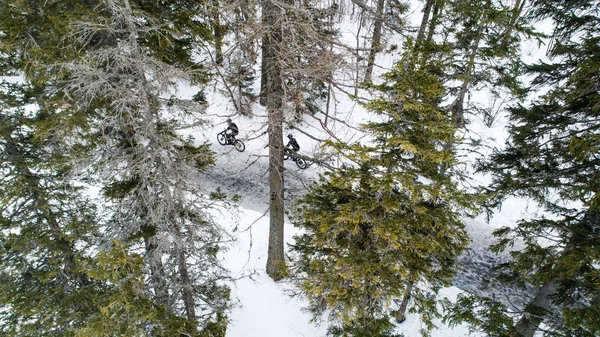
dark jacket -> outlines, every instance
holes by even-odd
[[[299,151],[300,147],[298,143],[295,138],[292,137],[288,142],[286,146],[286,147],[290,147],[295,151]]]
[[[231,134],[235,136],[238,135],[239,131],[238,127],[235,123],[231,122],[226,130],[231,130]]]

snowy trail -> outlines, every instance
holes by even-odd
[[[223,147],[215,143],[212,148],[217,154],[217,163],[201,176],[201,183],[209,189],[213,190],[219,187],[221,191],[231,195],[237,194],[241,197],[240,208],[255,211],[261,214],[268,214],[269,185],[268,178],[268,150],[261,147],[256,147],[246,143],[247,149],[244,153],[237,152],[231,147]],[[486,284],[493,274],[493,267],[504,260],[507,256],[497,256],[486,249],[493,241],[491,233],[496,226],[491,225],[480,219],[465,219],[468,232],[472,239],[471,245],[462,255],[459,260],[461,268],[454,279],[454,286],[466,292],[493,297],[505,303],[519,306],[531,296],[516,289],[495,286]],[[287,208],[306,191],[306,186],[318,177],[320,169],[314,165],[305,170],[298,169],[293,162],[287,160],[284,164],[286,171],[285,182],[286,194],[285,198]],[[512,220],[501,214],[499,222]],[[513,211],[515,218],[519,212]],[[285,238],[290,237],[287,233]]]

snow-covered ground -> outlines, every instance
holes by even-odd
[[[269,226],[269,219],[260,212],[246,209],[240,209],[237,242],[225,255],[225,259],[233,277],[240,277],[244,275],[252,275],[237,281],[231,294],[240,302],[229,315],[227,337],[317,337],[326,335],[327,325],[326,320],[319,325],[311,322],[311,316],[301,310],[304,305],[303,299],[288,296],[291,285],[285,282],[275,282],[266,275],[264,268],[266,263],[267,245]],[[417,315],[409,315],[406,321],[398,327],[398,331],[403,333],[406,337],[420,336],[419,331],[422,327]],[[450,328],[440,322],[437,329],[432,332],[432,336],[448,337],[463,336],[469,336],[466,326]],[[460,290],[454,286],[443,290],[440,295],[453,299]],[[295,230],[290,224],[286,224],[286,239],[290,240]]]
[[[325,336],[327,328],[326,320],[320,325],[311,321],[311,316],[301,310],[305,304],[302,299],[288,296],[291,285],[284,282],[273,282],[265,273],[269,227],[268,208],[268,156],[266,128],[266,112],[259,104],[254,104],[254,117],[238,117],[226,98],[215,92],[208,100],[210,104],[206,116],[213,123],[201,129],[189,130],[199,143],[211,142],[213,151],[217,153],[217,163],[201,176],[201,182],[208,190],[221,189],[224,193],[240,195],[239,212],[235,217],[220,215],[221,223],[232,231],[238,240],[224,256],[225,263],[234,277],[241,277],[232,288],[232,295],[237,304],[229,316],[227,337],[270,337]],[[526,218],[537,211],[537,207],[523,200],[507,199],[501,209],[489,219],[484,215],[464,220],[472,241],[470,246],[460,258],[461,269],[454,279],[454,286],[443,290],[439,295],[454,300],[459,292],[466,291],[481,295],[493,296],[501,301],[510,295],[510,302],[519,305],[531,296],[512,289],[485,284],[493,272],[492,267],[507,257],[493,255],[486,249],[495,241],[491,233],[499,227],[512,226],[520,219]],[[357,141],[362,135],[354,129],[348,129],[347,124],[356,126],[372,116],[342,93],[337,93],[329,106],[339,121],[331,120],[327,126],[336,136],[348,140]],[[315,165],[301,171],[292,161],[286,161],[285,182],[287,207],[306,191],[306,186],[325,170]],[[466,137],[489,139],[489,147],[502,147],[506,138],[505,121],[501,117],[489,128],[480,120],[472,120]],[[231,116],[241,129],[238,138],[245,142],[246,150],[241,154],[231,146],[221,146],[216,141],[216,135],[226,127],[225,120]],[[421,323],[417,315],[409,315],[404,323],[398,326],[398,331],[407,337],[420,336]],[[296,127],[320,139],[329,138],[322,128],[319,120],[308,117]],[[300,153],[311,156],[318,150],[319,143],[295,130],[284,130],[284,134],[292,132],[302,146]],[[473,336],[465,326],[450,328],[439,321],[431,336]],[[523,44],[526,61],[530,63],[543,57],[543,50],[532,43]],[[389,54],[379,55],[378,64],[383,66],[376,69],[375,77],[391,65],[395,58]],[[182,85],[178,96],[189,97],[196,93],[195,89]],[[288,243],[296,230],[289,222],[285,224],[285,236]],[[485,184],[489,182],[485,176],[475,176],[473,184]],[[485,93],[473,94],[473,98],[486,102]],[[416,6],[413,14],[420,18],[420,12]],[[348,40],[354,36],[348,32]],[[333,166],[339,163],[332,161]]]
[[[230,114],[225,103],[214,103],[207,111],[213,125],[191,132],[199,142],[211,141],[213,151],[217,152],[217,163],[200,177],[202,185],[211,190],[218,188],[231,195],[237,194],[241,197],[238,214],[234,216],[220,215],[222,224],[231,230],[238,240],[224,256],[225,263],[234,278],[240,278],[232,287],[232,297],[238,303],[229,316],[228,337],[259,337],[325,336],[327,329],[326,319],[320,324],[311,321],[311,316],[302,310],[306,303],[300,298],[293,298],[288,295],[292,286],[284,281],[275,283],[265,273],[269,227],[268,208],[268,162],[267,135],[263,133],[266,120],[264,111],[255,111],[256,116],[251,118],[234,116],[234,121],[241,127],[239,138],[245,142],[246,150],[240,154],[231,146],[221,146],[216,141],[216,134],[225,128],[225,119]],[[519,219],[526,217],[530,205],[521,200],[509,199],[500,211],[487,221],[484,215],[471,219],[466,217],[465,222],[473,243],[461,258],[462,269],[455,278],[454,286],[443,290],[440,295],[452,300],[462,291],[495,296],[500,299],[508,293],[513,294],[511,301],[528,298],[526,294],[515,295],[512,289],[489,287],[484,284],[492,272],[491,268],[502,258],[489,253],[486,249],[493,242],[492,231],[500,226],[513,225]],[[306,186],[325,170],[314,165],[302,171],[292,161],[285,161],[286,202],[288,206],[306,191]],[[465,326],[450,328],[439,321],[431,336],[455,337],[460,336],[473,336]],[[398,326],[398,331],[408,337],[421,335],[419,331],[422,327],[418,315],[409,315],[406,321]],[[346,120],[360,121],[361,108],[348,101],[338,105],[338,112],[347,114]],[[298,132],[291,131],[298,139],[302,147],[301,153],[311,155],[316,146],[316,142]],[[480,131],[497,137],[500,142],[504,139],[503,128],[500,124],[491,129],[482,127]],[[296,229],[289,223],[285,223],[285,240],[290,243]],[[308,122],[298,127],[317,132],[319,128]],[[218,97],[214,97],[214,102],[225,102]]]

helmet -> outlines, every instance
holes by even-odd
[[[287,137],[289,139],[293,138],[293,135],[292,134],[288,134]]]
[[[227,118],[227,122],[230,123],[232,122],[232,119],[231,118]]]

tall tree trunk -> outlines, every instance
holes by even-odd
[[[414,284],[411,280],[407,284],[401,303],[398,310],[398,315],[397,313],[396,319],[397,323],[402,323],[406,318],[405,316],[408,305],[408,304]]]
[[[513,336],[518,337],[532,337],[537,330],[539,325],[543,320],[543,316],[525,313],[516,324]],[[548,311],[552,304],[550,297],[556,292],[557,288],[556,284],[552,282],[547,282],[539,289],[534,298],[527,306],[534,306]]]
[[[423,10],[423,15],[419,30],[416,39],[415,43],[415,47],[418,48],[422,45],[423,40],[425,36],[425,31],[428,23],[432,8],[434,4],[435,0],[426,0],[425,6]]]
[[[422,35],[420,40],[418,39],[417,43],[418,47],[418,51],[423,53],[420,61],[421,67],[424,67],[429,58],[430,55],[433,50],[433,38],[440,14],[443,8],[444,4],[444,0],[434,0],[433,5],[433,12],[431,15],[431,19],[427,22],[426,27],[427,36]]]
[[[360,69],[360,65],[362,57],[361,58],[360,47],[361,38],[360,37],[361,29],[363,26],[364,20],[363,22],[364,18],[362,11],[358,14],[359,16],[359,25],[357,30],[356,39],[356,61],[355,78],[354,95],[357,96],[358,94],[359,83]]]
[[[464,102],[473,73],[475,69],[475,61],[483,33],[483,29],[487,21],[487,15],[483,14],[482,13],[476,37],[472,44],[472,48],[468,57],[468,62],[467,67],[463,76],[463,81],[460,89],[454,104],[452,118],[454,127],[459,128],[464,127],[465,120],[464,117]]]
[[[162,254],[159,253],[157,249],[157,245],[153,242],[152,237],[148,237],[143,233],[145,246],[147,263],[148,263],[150,270],[150,281],[155,293],[155,302],[160,305],[164,305],[168,313],[172,313],[172,307],[170,306],[168,288],[165,283],[163,266],[162,261]]]
[[[468,88],[472,78],[475,67],[475,59],[479,50],[479,46],[487,20],[487,14],[482,12],[480,15],[480,22],[478,28],[477,34],[472,44],[472,48],[469,52],[467,66],[465,72],[462,76],[463,78],[460,89],[453,104],[452,111],[452,126],[457,129],[463,128],[465,126],[464,107],[464,101],[468,92]],[[443,175],[449,167],[447,163],[441,165],[440,171]],[[445,144],[444,147],[447,150],[451,149],[456,142],[452,141]]]
[[[215,43],[215,47],[216,63],[220,66],[223,62],[222,44],[223,40],[223,28],[220,23],[219,4],[219,0],[213,0],[212,15],[212,21],[211,25],[212,25]]]
[[[162,253],[159,249],[155,240],[157,228],[153,224],[143,225],[140,229],[144,238],[146,253],[145,257],[150,269],[152,286],[155,292],[156,301],[158,304],[165,305],[167,311],[172,312],[169,299],[168,286],[164,279],[164,268],[162,262]],[[133,14],[129,0],[124,0],[127,29],[129,33],[128,41],[131,48],[130,52],[136,56],[140,53],[137,38],[137,32],[135,26]],[[152,125],[153,114],[153,110],[149,103],[152,99],[150,93],[144,89],[145,101],[140,110],[145,112],[144,117],[146,125]],[[144,66],[140,64],[136,67],[138,80],[142,81],[144,88],[148,87]]]
[[[269,47],[271,44],[271,32],[269,32],[275,28],[268,25],[273,24],[269,22],[269,20],[268,15],[272,15],[265,11],[269,6],[265,3],[270,1],[268,0],[262,0],[262,28],[268,30],[262,35],[261,50],[261,77],[260,86],[259,103],[263,106],[267,106],[267,94],[268,76],[269,68],[273,66],[269,64],[269,59],[274,58],[269,56]],[[273,4],[270,6],[273,7]]]
[[[295,79],[294,98],[295,111],[294,112],[294,118],[300,120],[303,113],[302,112],[302,105],[304,101],[304,91],[302,85],[303,76],[302,75],[298,75]],[[297,60],[298,64],[301,64],[302,60],[303,59],[299,56],[298,55]]]
[[[577,243],[583,240],[588,240],[588,234],[595,232],[600,222],[600,211],[589,208],[581,221],[582,228],[578,231],[573,231],[562,253],[565,256],[574,249],[582,249],[577,247]],[[544,284],[538,290],[533,300],[526,306],[533,307],[535,311],[552,311],[552,301],[551,297],[557,292],[558,288],[557,283],[561,280],[553,279]],[[517,337],[532,337],[544,319],[544,315],[535,315],[525,312],[515,326],[514,332],[512,336]],[[554,276],[560,273],[554,272],[550,275]]]
[[[443,9],[444,4],[444,0],[439,0],[434,2],[433,13],[428,25],[426,43],[431,43],[433,40],[433,36],[435,32],[435,28],[436,28],[440,13]]]
[[[263,38],[263,72],[266,82],[266,87],[263,93],[267,106],[269,129],[269,170],[270,192],[270,225],[268,251],[266,270],[268,275],[275,280],[280,280],[283,276],[281,269],[284,265],[284,186],[283,163],[283,110],[282,112],[284,91],[282,80],[282,70],[278,60],[282,52],[282,31],[279,26],[283,15],[280,8],[270,0],[263,0],[263,21],[265,25],[266,32]]]
[[[328,80],[327,97],[325,111],[324,125],[327,126],[330,110],[330,105],[332,93],[333,71],[329,72]],[[329,17],[329,29],[333,29],[333,18],[334,14],[332,13]],[[331,55],[333,52],[334,43],[332,40],[329,46],[329,51]]]
[[[516,0],[515,4],[512,10],[512,14],[509,22],[505,30],[502,34],[502,38],[501,49],[504,50],[506,49],[513,31],[518,20],[525,6],[526,0]]]
[[[385,0],[378,0],[377,4],[376,13],[373,29],[372,43],[369,54],[367,66],[364,79],[364,82],[370,82],[372,79],[373,68],[374,66],[376,54],[381,51],[381,37],[383,21],[383,13],[385,5]]]
[[[184,305],[187,319],[191,326],[189,331],[196,331],[197,319],[195,309],[195,299],[193,286],[189,275],[183,242],[183,238],[177,221],[173,221],[173,226],[175,237],[175,252],[177,260],[183,295]]]

